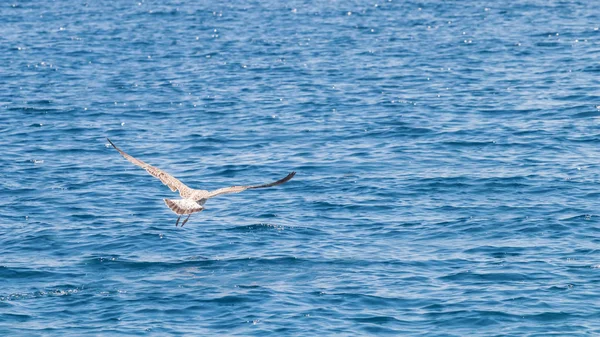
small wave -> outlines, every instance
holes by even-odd
[[[592,217],[594,217],[590,214],[582,214],[580,215],[576,215],[563,218],[558,219],[561,221],[584,220],[592,220]]]
[[[406,321],[401,320],[395,317],[389,316],[369,316],[365,317],[360,317],[348,318],[351,320],[360,323],[382,324],[397,323],[406,323]]]
[[[0,278],[5,280],[10,279],[28,279],[33,278],[37,279],[48,278],[54,277],[58,275],[64,276],[77,277],[82,276],[79,274],[67,274],[41,270],[25,268],[12,268],[4,266],[0,266]]]
[[[572,116],[575,118],[582,118],[595,117],[600,116],[600,110],[596,109],[597,110],[593,110],[581,112],[574,115]]]
[[[37,291],[33,292],[21,293],[14,293],[6,295],[0,295],[0,301],[16,301],[29,299],[33,299],[45,297],[57,297],[66,296],[78,293],[84,288],[81,287],[73,287],[69,288],[63,289],[58,288],[42,290]]]
[[[6,319],[9,321],[25,322],[30,320],[34,317],[33,316],[24,314],[6,313],[2,313],[3,321]],[[2,300],[0,296],[0,298],[0,303]]]
[[[466,271],[443,276],[439,278],[440,280],[453,281],[493,281],[497,282],[506,281],[525,281],[530,279],[531,277],[527,275],[519,273],[501,273],[497,272],[483,273],[478,273]]]
[[[168,261],[138,261],[123,259],[116,257],[94,257],[83,260],[81,263],[88,266],[94,266],[103,265],[109,268],[119,268],[135,270],[162,269],[168,269],[195,266],[205,266],[220,261],[217,259],[211,259],[199,257],[184,259],[186,260],[178,260],[170,262]]]
[[[496,258],[503,258],[509,256],[518,256],[522,255],[526,248],[518,247],[507,247],[485,246],[479,246],[481,247],[472,248],[464,251],[464,253],[471,254],[479,254],[481,253],[489,255]]]
[[[264,231],[276,229],[277,230],[284,230],[286,226],[276,225],[277,224],[259,223],[261,224],[246,225],[227,228],[226,231],[244,231],[242,232],[251,231]]]

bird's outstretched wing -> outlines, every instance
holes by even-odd
[[[171,175],[155,167],[148,164],[129,155],[120,149],[111,141],[107,138],[108,142],[126,159],[132,163],[146,170],[150,174],[155,177],[161,180],[161,182],[169,187],[173,192],[178,191],[182,197],[186,198],[191,193],[191,189],[180,181]]]
[[[219,195],[233,193],[238,193],[248,189],[266,188],[282,184],[288,181],[293,178],[296,172],[292,172],[284,178],[274,182],[266,184],[250,186],[234,186],[218,189],[210,192],[207,198],[211,198]]]

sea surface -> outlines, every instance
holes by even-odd
[[[598,336],[600,328],[600,1],[396,1],[160,1],[156,0],[82,1],[10,1],[0,3],[0,336]],[[190,186],[210,190],[232,185],[270,183],[296,170],[296,177],[282,186],[213,198],[181,228],[175,226],[176,217],[161,199],[179,197],[146,172],[125,160],[107,143],[106,136],[127,153],[167,171]]]

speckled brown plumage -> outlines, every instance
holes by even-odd
[[[294,177],[295,172],[292,172],[282,179],[274,182],[260,185],[236,186],[226,187],[212,191],[193,189],[187,186],[173,176],[162,170],[137,159],[121,150],[111,141],[107,138],[108,142],[126,159],[132,163],[146,170],[148,173],[157,178],[164,184],[168,186],[173,192],[179,191],[180,196],[184,199],[164,199],[167,206],[175,213],[179,216],[176,225],[177,226],[182,215],[188,215],[182,226],[188,221],[191,214],[204,210],[203,204],[210,198],[221,195],[232,193],[238,193],[248,189],[266,188],[282,184],[288,181]]]

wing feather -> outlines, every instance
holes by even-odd
[[[159,179],[163,184],[168,186],[170,190],[174,192],[179,190],[181,197],[185,198],[190,195],[192,189],[191,189],[180,181],[168,173],[157,168],[131,156],[120,149],[111,141],[107,138],[108,142],[126,159],[132,163],[144,169],[151,175]]]
[[[265,188],[274,186],[282,184],[288,181],[293,178],[296,172],[292,172],[285,177],[277,181],[270,183],[260,185],[248,186],[234,186],[218,189],[210,192],[207,198],[211,198],[219,195],[233,193],[238,193],[243,191],[247,189],[252,189]]]

